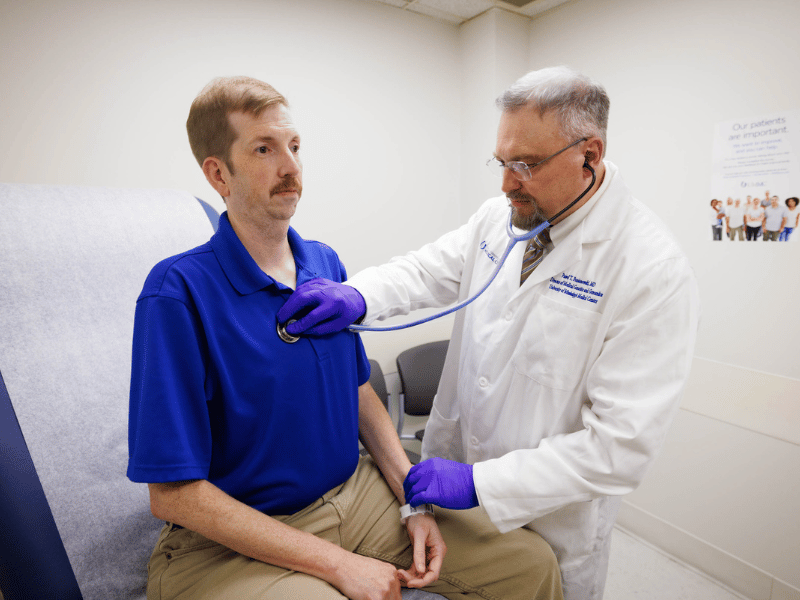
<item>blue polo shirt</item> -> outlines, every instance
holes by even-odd
[[[276,313],[293,291],[262,272],[235,234],[225,213],[221,216],[218,230],[207,244],[160,262],[151,272],[136,303],[130,400],[128,477],[133,481],[152,483],[205,478],[235,498],[267,514],[292,514],[351,477],[358,462],[358,386],[369,380],[369,364],[359,336],[347,331],[320,337],[304,337],[292,345],[280,340],[276,332]],[[296,264],[298,284],[318,276],[342,282],[347,275],[336,253],[324,244],[304,240],[291,228],[288,237]]]

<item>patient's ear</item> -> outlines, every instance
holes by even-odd
[[[230,189],[228,184],[231,176],[224,162],[217,157],[209,156],[204,161],[202,165],[202,169],[205,176],[210,185],[218,192],[224,201],[230,194]]]

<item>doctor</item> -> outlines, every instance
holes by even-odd
[[[589,192],[526,249],[517,244],[497,279],[480,298],[456,316],[444,370],[423,441],[424,461],[412,469],[405,482],[407,501],[456,508],[483,507],[500,532],[525,526],[540,533],[552,546],[559,560],[566,599],[602,599],[612,530],[622,495],[636,489],[661,447],[680,400],[692,360],[699,310],[697,286],[688,261],[667,229],[649,209],[633,197],[614,164],[604,161],[609,100],[602,86],[564,67],[531,72],[516,82],[496,101],[502,112],[491,167],[501,174],[503,196],[488,200],[466,225],[419,250],[358,274],[343,285],[316,281],[300,287],[277,315],[282,322],[301,310],[314,309],[287,329],[291,333],[325,334],[363,317],[364,324],[422,307],[447,305],[470,296],[488,279],[495,265],[490,256],[501,254],[507,242],[506,226],[510,204],[515,226],[529,230],[570,204],[590,185]]]

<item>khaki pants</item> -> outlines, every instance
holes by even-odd
[[[448,548],[439,581],[424,589],[454,599],[540,600],[562,598],[559,568],[551,548],[539,535],[524,528],[501,535],[481,507],[466,511],[449,511],[438,508],[436,519]],[[148,600],[262,600],[332,600],[345,598],[336,588],[317,578],[250,559],[187,529],[167,524],[162,531],[149,563]],[[370,459],[362,459],[354,475],[344,484],[332,490],[316,502],[295,514],[276,518],[296,528],[313,534],[358,554],[386,561],[400,568],[407,568],[412,562],[412,545],[399,518],[399,503]]]

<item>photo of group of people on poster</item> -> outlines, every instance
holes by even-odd
[[[718,123],[715,130],[711,179],[710,208],[711,241],[762,241],[799,242],[800,234],[793,231],[800,226],[799,199],[800,187],[800,110],[789,110],[784,112],[749,117]]]
[[[725,239],[732,241],[776,241],[789,242],[793,232],[800,223],[800,214],[797,197],[788,197],[782,203],[777,195],[772,195],[766,190],[763,197],[746,196],[745,200],[730,197],[724,202],[718,199],[712,199],[710,203],[710,216],[713,241],[721,241]]]

